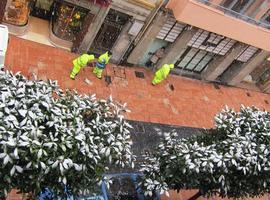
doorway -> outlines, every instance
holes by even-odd
[[[97,55],[99,55],[103,53],[112,49],[120,34],[123,28],[130,18],[130,16],[121,12],[117,11],[113,9],[110,9],[95,39],[89,50],[93,53]]]
[[[52,11],[52,6],[54,2],[54,0],[32,0],[32,7],[30,15],[32,15],[32,16],[47,20],[49,20],[51,19]]]

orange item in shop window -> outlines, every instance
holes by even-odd
[[[17,8],[22,7],[22,6],[21,2],[16,1],[12,4]]]

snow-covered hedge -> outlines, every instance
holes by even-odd
[[[241,107],[239,113],[227,108],[215,117],[215,129],[207,131],[199,136],[188,139],[177,140],[175,133],[167,133],[164,139],[160,144],[155,154],[147,157],[147,162],[142,166],[142,170],[145,175],[145,179],[141,182],[148,196],[155,190],[166,191],[170,189],[199,189],[201,195],[208,195],[217,194],[223,197],[239,197],[258,196],[270,192],[270,113],[266,111],[262,111],[254,107]]]
[[[64,185],[68,186],[74,194],[85,192],[101,180],[102,174],[107,171],[110,164],[124,166],[127,164],[132,164],[131,141],[129,131],[130,126],[123,118],[123,112],[127,112],[125,105],[121,105],[115,102],[110,98],[107,100],[97,100],[95,96],[84,95],[80,95],[73,91],[62,91],[55,81],[48,81],[28,80],[18,73],[14,75],[8,71],[0,71],[0,190],[0,194],[5,195],[9,192],[11,188],[16,188],[23,192],[36,195],[47,186],[55,191],[64,194]]]

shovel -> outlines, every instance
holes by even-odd
[[[105,67],[105,78],[106,86],[108,86],[112,83],[111,78],[111,76],[108,76],[107,69],[107,67]]]

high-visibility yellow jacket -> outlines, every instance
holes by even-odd
[[[160,69],[156,71],[155,76],[159,78],[158,79],[162,80],[166,79],[169,74],[171,69],[175,67],[174,66],[173,64],[164,64]]]
[[[98,58],[98,62],[101,63],[106,64],[104,65],[108,64],[109,60],[110,60],[111,56],[108,55],[108,52],[105,53],[99,56],[101,57]]]
[[[82,55],[77,58],[73,60],[73,64],[77,66],[84,67],[88,64],[87,63],[95,59],[94,55],[82,54],[84,55]]]

